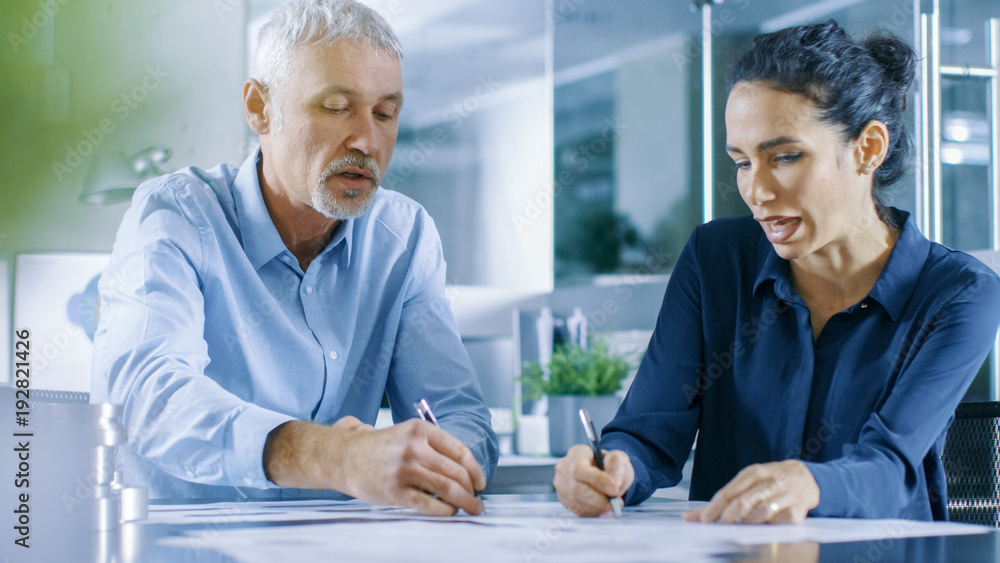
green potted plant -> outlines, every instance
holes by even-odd
[[[592,339],[586,348],[579,345],[560,345],[555,348],[546,370],[539,362],[524,362],[521,378],[523,399],[537,400],[548,396],[549,444],[552,455],[563,456],[572,445],[585,442],[585,435],[578,414],[579,408],[587,409],[598,431],[612,419],[618,408],[619,400],[615,393],[621,388],[622,382],[628,375],[631,367],[627,361],[611,352],[605,342],[599,339]]]

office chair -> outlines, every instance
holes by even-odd
[[[954,421],[947,434],[942,456],[946,475],[948,501],[947,506],[949,520],[961,522],[1000,527],[1000,436],[1000,402],[970,402],[958,404]]]

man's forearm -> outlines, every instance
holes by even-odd
[[[323,430],[333,430],[328,427],[305,421],[293,420],[279,425],[269,433],[265,443],[262,459],[264,472],[269,481],[281,487],[306,488],[330,488],[321,484],[325,477],[319,474],[319,464],[315,460],[315,454],[325,450],[319,440],[330,439]]]

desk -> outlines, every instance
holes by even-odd
[[[452,519],[421,518],[415,521],[408,510],[343,503],[335,517],[284,521],[261,514],[259,503],[229,503],[230,516],[208,517],[196,524],[182,524],[163,512],[183,509],[173,504],[150,507],[159,513],[150,522],[125,524],[117,536],[106,535],[98,542],[72,549],[70,558],[34,560],[53,561],[173,563],[182,562],[244,563],[262,561],[307,561],[293,556],[303,536],[323,561],[474,561],[484,563],[495,561],[625,561],[650,560],[661,561],[808,562],[818,561],[875,562],[980,562],[1000,560],[1000,532],[983,528],[970,535],[889,538],[832,543],[806,541],[744,545],[734,543],[715,558],[695,557],[695,552],[677,553],[670,537],[678,538],[678,515],[687,503],[658,499],[627,509],[626,519],[578,519],[553,504],[554,495],[486,495],[488,519],[460,515]],[[497,520],[514,517],[530,503],[551,512],[532,529],[505,526]],[[746,532],[748,527],[692,524],[680,531],[685,534]],[[661,534],[635,535],[637,524],[650,525],[650,513],[662,523]],[[256,544],[248,558],[219,552],[228,542],[228,546]],[[490,543],[449,549],[471,533],[491,538]],[[263,519],[256,522],[238,522],[234,511],[245,517]],[[581,545],[601,547],[582,551]],[[925,523],[912,523],[913,530]]]

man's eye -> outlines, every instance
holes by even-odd
[[[735,162],[734,163],[734,167],[738,170],[748,169],[750,165],[750,161],[737,161]]]

